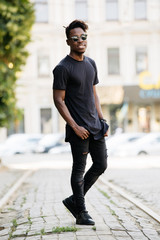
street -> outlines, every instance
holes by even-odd
[[[108,168],[103,176],[107,180],[114,183],[119,186],[127,190],[133,194],[137,198],[141,199],[149,207],[160,215],[160,161],[159,156],[140,156],[136,158],[114,158],[108,157]],[[72,163],[72,159],[70,153],[65,153],[61,154],[57,154],[53,155],[49,154],[17,155],[11,157],[7,157],[3,159],[3,164],[9,167],[16,169],[23,169],[21,170],[30,169],[48,168],[59,169],[71,169]],[[90,155],[88,157],[88,163],[87,167],[89,167],[91,163]]]
[[[3,195],[12,186],[11,182],[13,183],[23,174],[25,170],[34,170],[32,174],[24,182],[21,187],[14,195],[8,204],[2,210],[0,217],[1,222],[0,235],[0,239],[5,240],[14,238],[18,240],[27,240],[58,239],[67,240],[71,239],[86,240],[90,239],[101,240],[127,240],[131,239],[138,240],[159,240],[160,224],[125,199],[109,188],[98,183],[95,185],[87,195],[87,206],[91,214],[96,221],[95,231],[90,227],[80,226],[80,230],[75,233],[65,233],[58,235],[53,234],[53,228],[57,226],[71,226],[79,228],[72,216],[64,207],[61,202],[63,198],[71,194],[70,181],[70,171],[72,163],[71,155],[68,153],[53,155],[48,154],[34,155],[19,155],[12,157],[3,158],[3,164],[10,168],[9,171],[1,170],[0,181],[4,175],[8,174],[8,181],[5,179],[4,183],[8,182],[8,189],[5,184],[0,185]],[[102,177],[126,190],[136,198],[140,200],[158,214],[160,214],[160,205],[159,201],[160,193],[160,162],[158,157],[140,157],[136,158],[128,158],[124,159],[108,158],[108,169]],[[89,156],[87,168],[91,165],[91,160]]]

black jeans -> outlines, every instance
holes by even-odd
[[[107,166],[107,151],[105,142],[105,138],[102,138],[98,140],[94,140],[93,135],[90,134],[89,138],[83,140],[76,135],[73,130],[71,135],[70,136],[70,140],[69,140],[71,147],[73,162],[71,178],[71,183],[73,194],[74,201],[75,201],[78,213],[84,210],[86,210],[84,196],[86,193],[90,188],[96,181],[101,174],[106,170]],[[85,173],[86,162],[88,153],[90,153],[92,160],[92,165],[89,170]]]

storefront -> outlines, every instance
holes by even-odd
[[[123,104],[124,94],[124,90],[122,86],[98,86],[97,89],[97,91],[104,116],[110,126],[110,134],[114,134],[117,128],[119,128],[119,124],[117,114],[121,108]]]
[[[142,80],[140,75],[139,81],[139,85],[114,86],[101,86],[97,87],[97,90],[104,115],[108,122],[110,126],[110,133],[114,134],[118,128],[118,130],[120,129],[124,132],[156,132],[160,131],[160,83],[152,84],[146,83]]]
[[[125,117],[125,122],[129,123],[123,127],[125,127],[124,131],[128,131],[149,132],[156,131],[160,131],[160,89],[156,89],[154,88],[150,89],[146,89],[142,88],[139,86],[124,86],[124,102],[128,107]]]

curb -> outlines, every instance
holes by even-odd
[[[106,185],[115,191],[123,197],[134,204],[135,205],[140,209],[146,213],[159,223],[160,223],[160,216],[148,207],[134,197],[133,197],[129,194],[123,190],[122,189],[121,187],[114,185],[116,184],[111,183],[104,179],[104,177],[100,177],[102,178],[98,181],[100,181],[104,184]]]
[[[34,171],[30,170],[26,172],[25,172],[20,179],[16,181],[16,182],[10,189],[3,197],[4,198],[0,199],[0,208],[1,208],[8,202],[11,197],[17,190],[22,184],[29,175],[32,175],[30,174]]]

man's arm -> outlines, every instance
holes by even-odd
[[[78,125],[77,124],[74,120],[70,114],[70,113],[64,101],[65,97],[65,90],[55,90],[54,88],[53,93],[53,99],[56,107],[63,118],[72,128],[77,135],[81,138],[83,139],[87,139],[89,135],[89,133],[85,128]]]
[[[96,87],[94,84],[93,89],[94,95],[96,108],[98,113],[99,119],[103,119],[103,115],[101,107],[98,96],[96,91]],[[108,129],[107,131],[104,135],[104,136],[108,136]]]
[[[98,113],[99,118],[102,119],[103,119],[103,115],[102,110],[100,105],[98,96],[96,91],[96,87],[94,84],[93,89],[94,95],[96,108]]]

